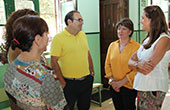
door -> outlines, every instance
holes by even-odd
[[[100,30],[101,34],[100,39],[101,37],[101,72],[102,82],[107,88],[108,84],[108,81],[105,77],[104,79],[105,73],[104,67],[105,63],[105,60],[107,52],[108,47],[110,43],[118,39],[116,31],[116,24],[121,18],[128,17],[129,13],[128,6],[129,8],[129,1],[127,0],[100,0]]]

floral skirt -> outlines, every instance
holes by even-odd
[[[137,102],[137,110],[160,110],[165,97],[166,93],[161,91],[138,91],[137,96],[138,101]]]

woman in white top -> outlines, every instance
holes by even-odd
[[[168,32],[168,27],[166,23],[164,14],[159,6],[148,6],[144,8],[144,10],[141,21],[142,27],[142,29],[147,31],[148,32],[145,39],[144,39],[142,44],[138,50],[138,51],[134,53],[129,61],[129,66],[130,68],[134,68],[137,70],[137,74],[136,74],[133,86],[137,91],[138,89],[138,104],[139,110],[151,110],[149,109],[156,110],[160,110],[166,93],[168,90],[168,83],[169,79],[168,72],[168,64],[170,61],[170,38]]]

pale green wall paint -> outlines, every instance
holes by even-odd
[[[134,29],[137,30],[138,30],[138,0],[129,0],[129,18],[133,21],[134,25]]]
[[[134,25],[134,29],[136,30],[140,30],[141,29],[141,25],[140,24],[140,29],[138,27],[140,23],[141,18],[143,11],[144,7],[148,5],[148,0],[134,0],[129,0],[129,18],[133,21]],[[140,12],[139,10],[139,1],[140,1]],[[140,21],[139,19],[140,17]],[[140,16],[139,14],[140,13]]]
[[[133,21],[134,25],[134,30],[141,30],[141,26],[142,26],[140,23],[140,22],[143,12],[144,7],[148,5],[148,0],[134,0],[129,0],[129,18]],[[136,40],[137,42],[141,43],[143,39],[146,35],[146,32],[144,31],[140,31],[140,38],[138,32],[134,32],[132,39]],[[140,1],[140,10],[139,7],[139,1]]]
[[[77,3],[78,7],[77,7],[81,14],[84,20],[83,31],[86,32],[99,32],[100,30],[99,21],[100,23],[99,18],[99,0],[77,0]]]
[[[3,78],[6,70],[8,66],[8,64],[4,64],[6,65],[1,65],[0,68],[0,88],[3,88]]]
[[[142,41],[146,36],[147,32],[145,31],[141,31],[140,34],[140,38],[138,37],[138,33],[134,32],[132,36],[132,39],[138,42],[138,43],[142,43]]]
[[[101,70],[100,55],[100,34],[89,34],[91,35],[87,35],[88,42],[90,51],[92,58],[94,66],[95,75],[94,80],[94,82],[101,82]]]
[[[87,36],[89,47],[93,62],[94,66],[95,75],[94,82],[101,82],[101,71],[100,54],[100,34],[94,34],[90,33],[93,32],[97,33],[100,32],[99,17],[99,0],[77,0],[77,4],[78,8],[77,6],[78,12],[79,10],[84,20],[83,31],[86,33],[88,33]]]

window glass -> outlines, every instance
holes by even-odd
[[[0,23],[1,25],[6,23],[5,16],[5,11],[4,4],[3,0],[0,0]]]
[[[4,36],[4,29],[5,27],[4,26],[0,26],[0,48],[1,46],[1,45],[5,43],[5,40],[3,34]],[[1,48],[0,51],[1,53]]]
[[[166,21],[168,24],[168,16],[169,12],[168,14],[169,6],[169,1],[161,1],[160,6],[163,11],[165,15]]]
[[[52,39],[56,34],[56,29],[57,31],[56,26],[56,18],[55,18],[56,16],[55,11],[55,7],[56,5],[55,0],[41,0],[39,1],[40,7],[40,16],[47,22],[49,29],[49,42],[47,48],[47,52],[51,51],[50,50],[50,47]]]
[[[15,10],[27,8],[34,10],[34,5],[32,1],[30,0],[14,0],[15,2]]]
[[[64,29],[66,26],[64,20],[66,14],[70,11],[75,10],[74,3],[73,1],[70,1],[62,3],[61,4],[62,9],[61,7],[62,10],[61,17],[62,15],[61,20],[62,26],[61,24],[62,27],[60,28]]]
[[[6,60],[4,52],[5,51],[4,46],[5,42],[2,36],[4,33],[4,26],[0,26],[0,66],[4,64],[5,61],[6,63]]]
[[[1,24],[0,29],[0,53],[1,51],[1,45],[4,44],[3,33],[4,35],[4,26],[1,25],[4,25],[6,22],[5,15],[5,11],[4,4],[3,0],[0,0],[0,26]]]
[[[160,6],[160,7],[164,13],[165,14],[166,22],[168,22],[168,13],[169,1],[167,0],[153,0],[152,3],[153,1],[152,5],[156,5]]]
[[[57,32],[60,32],[66,27],[64,19],[65,19],[65,15],[70,11],[75,10],[77,9],[76,4],[77,4],[77,0],[61,0],[57,2],[56,5],[57,9],[56,7],[56,15],[57,15],[56,19],[58,20],[56,20],[57,26]]]

